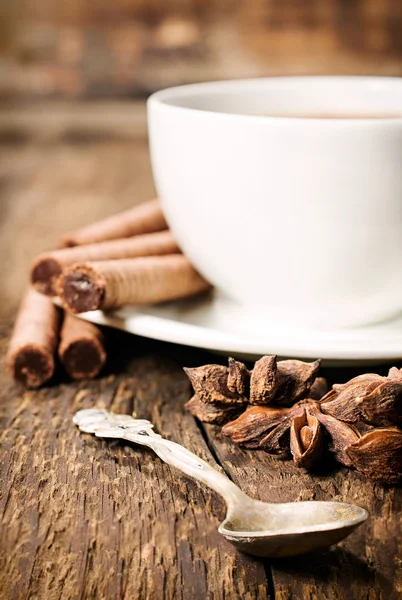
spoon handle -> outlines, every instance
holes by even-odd
[[[172,441],[163,438],[153,431],[153,425],[148,420],[136,419],[128,415],[117,414],[103,409],[92,408],[78,411],[72,420],[83,432],[92,433],[101,438],[118,438],[149,447],[166,463],[179,469],[186,474],[200,481],[214,490],[222,496],[226,502],[229,510],[248,503],[252,500],[243,492],[225,475],[215,469],[203,460],[182,446]]]

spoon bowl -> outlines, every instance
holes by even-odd
[[[314,501],[294,502],[275,504],[254,501],[249,506],[247,513],[243,509],[238,513],[234,511],[226,516],[219,528],[220,533],[241,551],[261,557],[282,557],[296,555],[332,545],[342,540],[367,519],[368,515],[366,510],[357,506],[339,502]]]
[[[282,557],[300,554],[332,545],[345,538],[369,517],[366,510],[357,506],[339,502],[313,501],[282,503],[267,503],[252,499],[236,486],[230,479],[179,444],[163,438],[153,431],[153,425],[147,420],[134,418],[128,415],[118,415],[102,409],[92,408],[77,412],[73,420],[80,430],[104,438],[119,438],[149,447],[166,463],[179,469],[188,475],[202,482],[223,496],[227,505],[227,514],[218,531],[239,550],[254,555],[264,557]]]

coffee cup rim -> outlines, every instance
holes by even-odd
[[[199,116],[255,122],[263,122],[279,124],[301,123],[316,124],[322,124],[334,126],[342,124],[349,126],[373,124],[389,125],[402,124],[402,77],[390,76],[312,75],[314,76],[282,76],[251,78],[245,78],[195,83],[171,87],[155,92],[149,97],[147,102],[149,110],[155,107],[165,110],[179,111]],[[374,92],[378,91],[401,92],[401,116],[387,116],[383,118],[370,116],[365,117],[337,116],[336,118],[305,115],[301,116],[283,115],[253,114],[220,110],[213,110],[182,104],[183,100],[194,99],[223,92],[228,93],[250,92],[250,94],[259,90],[272,88],[279,85],[283,87],[283,92],[290,92],[297,87],[304,86],[357,86],[362,86],[362,91]],[[380,113],[381,107],[377,111]]]

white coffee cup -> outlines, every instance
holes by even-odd
[[[215,285],[219,293],[256,314],[302,327],[328,328],[358,326],[393,317],[402,310],[402,79],[374,77],[285,77],[197,84],[164,90],[153,95],[148,104],[151,155],[156,186],[170,225],[183,250],[201,273]],[[349,114],[352,118],[313,118],[313,116]]]

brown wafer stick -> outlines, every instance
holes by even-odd
[[[58,352],[61,363],[68,374],[74,379],[92,378],[96,377],[104,365],[106,360],[106,354],[103,335],[99,328],[91,323],[65,312],[63,323],[60,334],[60,342]]]
[[[91,224],[69,233],[62,237],[59,247],[68,247],[91,244],[119,238],[125,238],[146,233],[151,233],[167,229],[167,224],[164,217],[159,200],[155,199],[141,204],[130,209],[111,216],[105,219]]]
[[[115,308],[127,304],[155,303],[191,295],[208,289],[211,285],[201,277],[185,256],[178,254],[155,257],[149,257],[100,262],[92,262],[74,265],[66,269],[60,277],[57,285],[58,293],[62,300],[65,307],[75,313],[93,310]]]
[[[49,295],[56,295],[56,282],[64,268],[73,264],[94,261],[140,257],[142,256],[172,254],[181,252],[170,231],[165,231],[140,235],[130,238],[114,240],[100,243],[61,249],[56,250],[41,254],[34,262],[31,269],[31,282],[39,292]]]
[[[42,295],[30,288],[25,295],[20,307],[11,339],[7,356],[7,368],[14,379],[21,382],[27,387],[37,388],[52,377],[55,366],[54,355],[57,347],[60,321],[60,311],[48,297]]]

